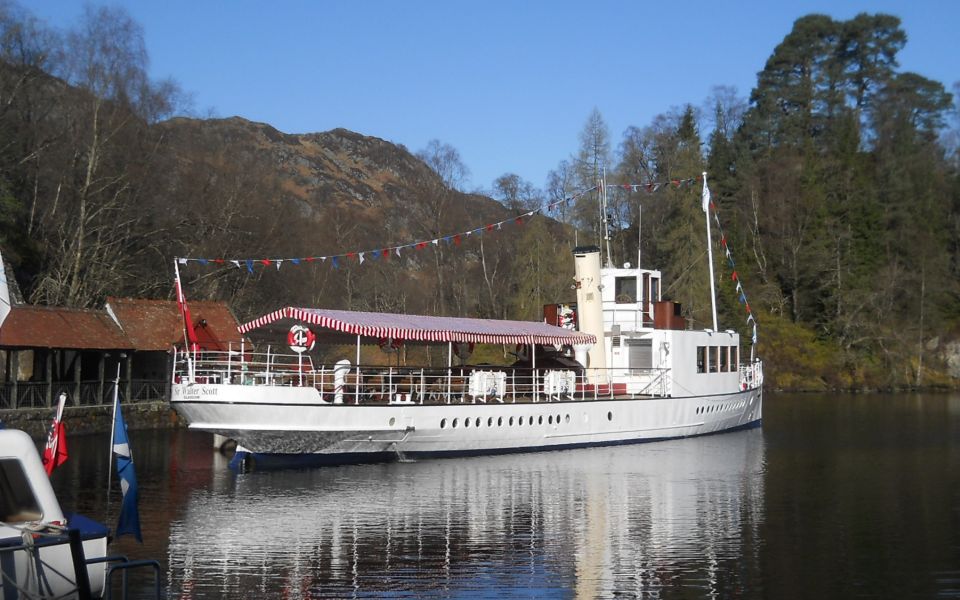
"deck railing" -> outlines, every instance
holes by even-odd
[[[335,403],[376,403],[407,404],[469,402],[546,402],[596,398],[666,396],[669,392],[669,369],[631,369],[627,378],[622,368],[617,370],[456,366],[450,368],[390,367],[367,365],[353,365],[344,360],[332,365],[315,365],[308,356],[271,353],[205,352],[193,355],[180,353],[175,357],[174,382],[189,381],[199,384],[265,385],[316,388],[324,401]]]

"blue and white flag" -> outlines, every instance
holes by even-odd
[[[138,487],[128,439],[127,430],[118,401],[116,405],[116,417],[114,427],[114,438],[113,451],[115,455],[117,471],[123,496],[121,509],[116,530],[116,536],[131,534],[142,544],[142,538],[138,508]]]

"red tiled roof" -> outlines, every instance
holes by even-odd
[[[122,298],[109,297],[107,301],[107,310],[113,312],[135,349],[148,351],[167,350],[174,345],[183,345],[183,326],[176,301]],[[202,301],[190,301],[189,305],[191,316],[195,326],[201,348],[226,350],[231,342],[235,346],[240,344],[241,336],[238,330],[238,322],[226,304],[222,302]]]
[[[13,306],[9,314],[0,327],[0,346],[10,347],[109,350],[133,349],[132,343],[105,311],[39,306]]]

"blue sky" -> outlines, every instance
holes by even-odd
[[[862,12],[887,12],[901,17],[909,41],[900,55],[900,68],[943,82],[949,91],[960,78],[960,1],[835,0],[670,2],[457,1],[168,1],[106,3],[123,6],[143,28],[154,78],[173,77],[192,97],[197,115],[238,116],[267,123],[287,133],[308,133],[340,127],[399,143],[414,152],[436,138],[457,148],[471,173],[468,189],[489,188],[496,177],[512,171],[537,186],[544,186],[548,171],[577,150],[579,133],[594,106],[604,115],[615,147],[628,125],[645,126],[658,114],[688,103],[700,106],[716,85],[734,86],[746,97],[770,53],[790,30],[794,19],[816,11],[843,20]],[[75,23],[83,5],[74,0],[34,0],[23,5],[51,25],[63,28]]]

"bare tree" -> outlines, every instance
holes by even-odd
[[[450,145],[434,139],[429,141],[425,148],[417,152],[416,156],[429,166],[443,181],[445,185],[452,189],[463,191],[468,183],[470,175],[469,169],[464,163],[458,151]]]
[[[493,196],[511,210],[515,212],[522,213],[541,209],[543,202],[543,193],[537,189],[529,182],[522,179],[519,175],[512,173],[506,173],[494,180],[493,189]]]

